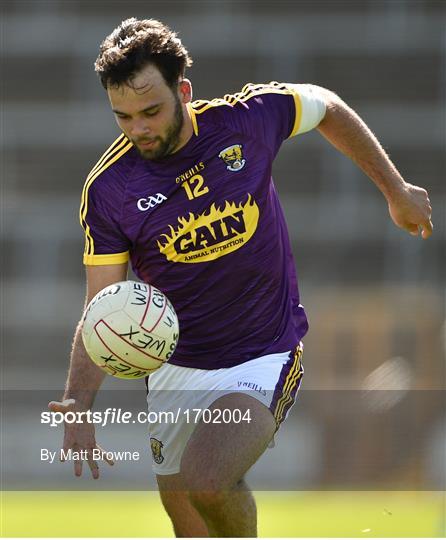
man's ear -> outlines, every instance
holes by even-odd
[[[179,82],[179,84],[178,89],[180,101],[184,104],[188,103],[192,101],[192,87],[191,83],[189,79],[184,79]]]

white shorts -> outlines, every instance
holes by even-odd
[[[157,420],[149,424],[150,443],[153,460],[153,469],[156,474],[166,475],[179,473],[182,454],[199,420],[222,423],[245,421],[240,414],[229,411],[210,411],[209,407],[219,398],[228,393],[241,393],[249,395],[263,403],[273,414],[278,428],[287,415],[293,404],[303,376],[302,360],[303,346],[301,342],[294,350],[260,357],[230,368],[211,370],[204,370],[167,364],[149,376],[147,401],[150,417]]]

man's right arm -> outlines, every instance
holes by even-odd
[[[49,409],[54,412],[87,411],[92,406],[97,392],[100,387],[105,376],[104,372],[92,362],[87,353],[83,344],[81,335],[82,327],[79,322],[74,338],[69,370],[62,402],[53,401],[49,403]],[[116,282],[125,280],[127,276],[127,263],[112,265],[86,266],[87,278],[87,290],[85,307],[100,290]],[[94,426],[88,423],[76,424],[65,424],[65,431],[63,449],[65,454],[71,449],[76,451],[86,450],[90,453],[96,446]],[[89,457],[87,461],[95,479],[99,476],[97,463]],[[75,474],[80,477],[82,470],[82,461],[76,460],[74,464]]]
[[[93,363],[86,352],[82,341],[81,332],[81,323],[79,323],[74,338],[69,371],[63,399],[75,399],[78,407],[82,410],[87,410],[92,406],[96,393],[105,377],[105,373]],[[87,290],[85,307],[100,290],[116,282],[125,280],[127,276],[127,263],[122,264],[112,265],[86,266],[87,282]]]

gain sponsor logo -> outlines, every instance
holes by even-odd
[[[167,200],[167,197],[160,193],[157,193],[157,194],[153,196],[149,196],[146,198],[142,198],[137,201],[137,206],[140,211],[146,211],[150,209],[156,205],[161,203],[166,200]]]
[[[259,216],[259,208],[249,193],[247,202],[238,204],[226,201],[222,209],[213,204],[210,209],[197,216],[189,212],[189,217],[178,217],[178,227],[169,226],[171,234],[162,234],[157,243],[161,253],[165,255],[168,260],[173,262],[192,263],[211,261],[237,250],[250,240],[257,228]]]

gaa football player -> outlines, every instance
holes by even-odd
[[[165,293],[177,311],[180,324],[180,342],[170,361],[148,378],[148,405],[150,410],[203,408],[211,411],[211,421],[150,424],[150,434],[153,462],[162,500],[177,536],[256,537],[256,504],[243,476],[268,447],[294,401],[302,378],[302,340],[309,326],[299,297],[296,274],[286,224],[271,174],[273,161],[284,141],[314,129],[361,168],[384,194],[392,221],[412,235],[427,239],[432,233],[431,208],[427,191],[404,180],[360,117],[333,92],[311,84],[280,83],[248,84],[239,92],[209,101],[192,99],[192,87],[184,72],[193,61],[175,33],[159,21],[131,19],[123,21],[103,42],[95,65],[122,133],[107,150],[90,173],[83,189],[80,216],[86,239],[84,256],[87,278],[87,303],[104,287],[126,279],[129,261],[140,280],[154,285]],[[52,411],[89,410],[105,375],[87,356],[77,329],[63,401],[49,403]],[[89,450],[88,464],[95,479],[99,476],[98,465],[92,458],[92,450],[97,447],[93,424],[65,425],[64,449]],[[220,410],[247,413],[251,421],[213,422]],[[75,462],[75,475],[81,475],[82,461]],[[123,369],[116,360],[115,369]]]

